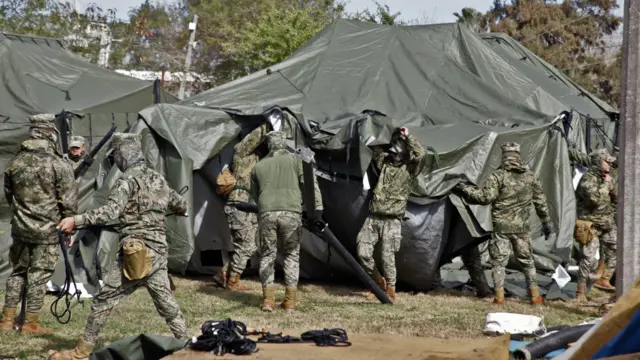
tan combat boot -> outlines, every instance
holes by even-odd
[[[295,288],[289,288],[287,287],[285,291],[285,296],[284,300],[281,304],[282,308],[287,312],[290,312],[294,310],[296,305],[297,297],[297,289]]]
[[[57,352],[52,350],[48,352],[49,360],[87,360],[90,356],[95,345],[85,342],[82,338],[74,349],[66,351],[61,352]]]
[[[586,280],[585,280],[579,282],[577,288],[575,301],[580,303],[583,302],[587,302],[588,300],[586,296],[586,285],[587,287]]]
[[[503,305],[505,301],[504,292],[504,288],[494,288],[494,304],[501,305]]]
[[[53,330],[49,328],[43,328],[39,326],[39,313],[35,313],[27,312],[25,318],[25,323],[22,329],[22,333],[27,334],[32,334],[36,335],[43,334],[49,334],[53,333]]]
[[[538,286],[530,286],[529,289],[530,294],[531,298],[531,305],[539,305],[543,303],[543,299],[539,294],[539,290]]]
[[[16,312],[17,308],[10,308],[4,307],[2,313],[2,319],[0,322],[0,331],[11,331],[14,329],[14,325]]]
[[[387,286],[386,288],[385,295],[390,299],[392,303],[395,303],[396,301],[395,287],[391,286]]]
[[[262,310],[267,312],[271,312],[274,310],[275,306],[275,288],[272,286],[264,286],[263,289],[263,303]]]
[[[595,282],[593,286],[601,290],[608,292],[615,292],[616,288],[612,285],[611,286],[610,280],[612,276],[611,272],[605,270],[601,278]]]
[[[240,279],[240,274],[237,274],[233,272],[232,271],[229,275],[226,288],[230,290],[237,291],[244,291],[247,289],[241,284]]]
[[[601,278],[605,270],[605,264],[604,260],[599,260],[597,268],[595,272],[590,274],[590,278],[593,280],[597,280]]]
[[[373,275],[372,273],[372,278],[378,285],[383,291],[387,289],[387,284],[385,279],[380,273],[377,269],[375,269]],[[369,291],[367,295],[367,299],[372,300],[373,300],[377,299],[376,295],[371,291]]]
[[[228,263],[224,264],[222,268],[214,275],[213,280],[216,284],[223,288],[226,286],[227,280],[227,275]]]

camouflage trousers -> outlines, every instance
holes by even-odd
[[[224,209],[227,216],[233,240],[234,253],[229,265],[229,271],[241,275],[244,271],[249,260],[257,250],[257,215],[253,213],[243,212],[228,204]]]
[[[537,286],[536,272],[531,245],[532,240],[529,233],[513,234],[507,234],[493,233],[489,245],[489,252],[493,268],[492,273],[495,288],[503,288],[505,279],[505,270],[508,263],[512,247],[517,261],[523,268],[527,286]]]
[[[483,266],[482,267],[481,256],[479,246],[474,246],[464,250],[461,254],[461,258],[463,263],[469,274],[472,285],[479,291],[489,291],[490,288],[486,278]],[[435,289],[442,287],[440,270],[438,269],[435,273],[432,287]]]
[[[167,257],[160,255],[149,249],[152,259],[152,270],[150,275],[143,279],[131,281],[124,277],[122,270],[122,257],[113,263],[103,279],[104,283],[99,292],[93,299],[90,314],[87,321],[83,337],[84,341],[95,345],[102,328],[111,312],[118,303],[133,293],[140,287],[146,287],[159,314],[164,318],[175,338],[182,340],[188,337],[186,322],[179,305],[170,288],[167,266]]]
[[[259,240],[260,270],[259,270],[261,281],[263,286],[268,286],[274,284],[275,264],[278,245],[280,245],[284,253],[284,264],[285,286],[291,288],[297,288],[299,277],[299,266],[300,240],[302,228],[301,215],[295,212],[283,211],[273,211],[264,213],[259,216]]]
[[[595,238],[589,243],[585,245],[580,245],[580,251],[581,255],[579,265],[579,274],[578,278],[579,282],[589,280],[589,275],[592,270],[595,263],[598,247],[600,247],[601,258],[605,263],[606,270],[612,273],[615,271],[617,259],[616,255],[617,247],[617,228],[614,224],[613,230],[607,232],[597,231],[597,238]]]
[[[59,258],[60,252],[58,244],[44,245],[39,245],[26,243],[15,237],[9,253],[10,259],[13,264],[13,270],[6,283],[5,307],[14,308],[20,303],[25,280],[26,277],[28,287],[26,295],[26,311],[32,313],[39,313],[44,305],[44,300],[47,290],[46,285],[52,276]]]
[[[401,222],[399,219],[380,217],[371,214],[365,221],[357,237],[357,251],[359,259],[365,271],[371,276],[376,268],[374,252],[380,251],[381,257],[381,264],[382,274],[386,281],[388,286],[395,287],[397,278],[397,273],[395,263],[395,254],[400,248],[402,236],[401,235]]]

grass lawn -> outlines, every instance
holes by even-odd
[[[474,338],[481,337],[486,314],[493,311],[529,314],[544,317],[545,326],[572,325],[603,315],[600,305],[610,296],[593,289],[593,302],[581,305],[559,302],[552,302],[535,308],[522,301],[508,299],[504,307],[496,307],[488,300],[477,299],[469,293],[446,291],[435,294],[398,293],[396,305],[390,306],[366,300],[363,289],[302,283],[299,290],[301,299],[297,312],[286,314],[282,310],[267,314],[261,312],[261,284],[254,280],[243,281],[249,289],[246,293],[235,293],[217,288],[208,280],[197,280],[174,277],[177,298],[187,319],[191,335],[200,335],[200,325],[207,320],[219,320],[229,318],[245,322],[248,327],[264,327],[268,329],[300,329],[343,328],[349,333],[389,333],[441,338]],[[18,357],[22,359],[43,359],[48,349],[72,349],[83,330],[91,306],[87,300],[84,307],[77,306],[73,309],[71,322],[65,325],[58,324],[49,311],[49,304],[55,298],[47,296],[47,305],[43,312],[43,326],[54,328],[54,335],[24,336],[13,333],[0,335],[0,355]],[[136,293],[118,305],[112,313],[101,334],[100,346],[124,337],[145,333],[171,335],[162,318],[156,312],[146,289],[139,289]],[[281,302],[284,295],[284,286],[279,286],[276,301]],[[5,300],[2,292],[0,299]]]

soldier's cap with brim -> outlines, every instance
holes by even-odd
[[[123,133],[117,132],[115,133],[114,133],[111,139],[111,147],[114,148],[124,143],[134,142],[136,143],[140,143],[140,137],[138,134],[130,133]]]
[[[266,138],[269,143],[284,143],[284,142],[286,138],[286,133],[282,131],[272,131],[266,134]]]
[[[611,156],[607,150],[603,148],[599,149],[597,149],[593,151],[590,155],[592,159],[598,159],[603,160],[609,163],[612,163],[616,161],[615,157]]]
[[[85,145],[86,141],[84,137],[80,136],[72,136],[70,139],[69,147],[81,147]]]
[[[502,152],[506,153],[507,152],[511,152],[520,153],[520,146],[518,143],[512,142],[505,142],[501,147]]]
[[[55,122],[56,118],[55,114],[40,114],[34,115],[29,117],[30,124],[30,128],[48,129],[53,130],[57,130]]]

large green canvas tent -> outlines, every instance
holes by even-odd
[[[94,146],[115,122],[121,132],[138,121],[138,111],[157,102],[176,102],[176,97],[155,87],[154,83],[131,78],[92,64],[68,51],[62,40],[0,33],[0,169],[4,170],[18,148],[20,143],[28,137],[28,116],[42,113],[60,114],[63,110],[73,114],[73,119],[70,123],[70,130],[73,135],[86,136],[90,146]],[[11,243],[9,221],[11,216],[3,192],[0,196],[0,284],[4,284],[9,268],[7,253]],[[94,166],[80,183],[81,193],[81,209],[90,205],[94,191],[101,182],[96,183],[96,177],[101,171],[100,166]],[[5,179],[0,176],[0,186]]]
[[[211,273],[216,252],[230,250],[229,234],[222,208],[225,202],[214,193],[215,177],[224,165],[230,162],[233,144],[256,125],[264,111],[273,106],[285,108],[303,129],[305,140],[316,151],[319,168],[340,180],[320,180],[328,219],[334,233],[351,250],[355,250],[355,238],[366,216],[369,190],[375,178],[370,171],[371,145],[385,144],[393,127],[406,126],[427,146],[432,146],[440,162],[434,171],[426,171],[414,185],[403,228],[403,241],[398,257],[399,280],[415,288],[426,291],[438,266],[464,249],[486,239],[491,229],[490,207],[468,205],[449,191],[463,176],[480,185],[499,164],[501,143],[514,140],[522,144],[524,160],[541,179],[557,233],[547,243],[541,238],[539,223],[533,226],[535,259],[540,270],[552,270],[557,264],[569,261],[575,215],[575,203],[563,121],[570,115],[573,121],[566,134],[573,144],[584,150],[587,116],[604,125],[601,130],[612,139],[617,113],[545,63],[519,64],[515,56],[458,24],[400,27],[339,20],[323,30],[283,62],[200,94],[177,104],[150,107],[139,113],[143,121],[134,130],[146,133],[145,148],[151,165],[165,173],[175,188],[190,185],[189,199],[193,218],[174,227],[169,236],[181,248],[172,253],[174,269]],[[301,274],[306,277],[323,277],[335,270],[347,270],[322,241],[307,234],[303,240]],[[435,165],[436,155],[431,151],[428,163]]]

